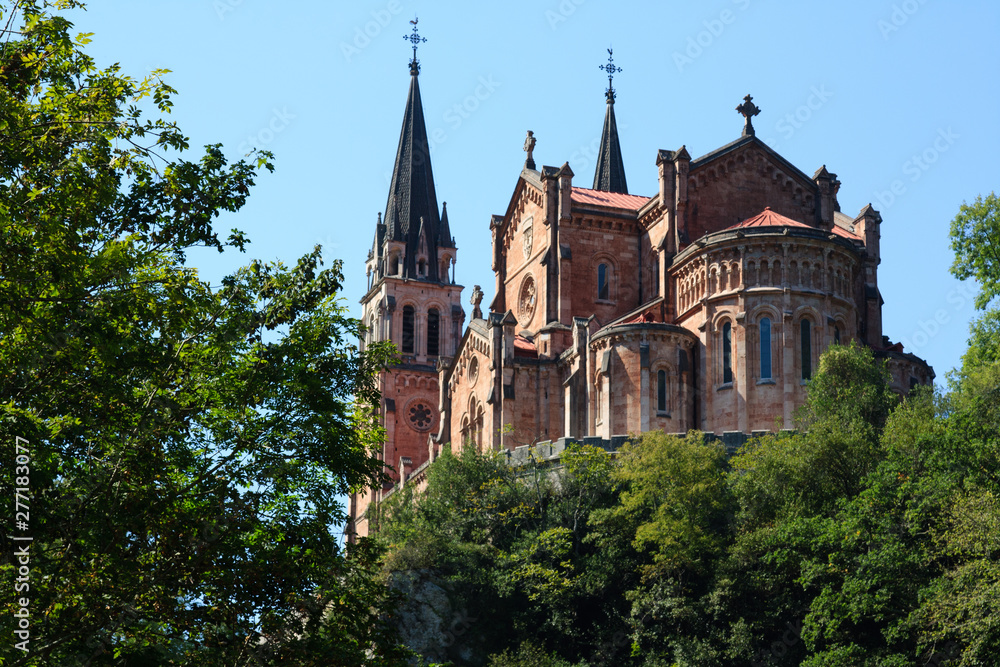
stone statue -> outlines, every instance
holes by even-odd
[[[471,297],[470,302],[473,306],[473,318],[478,319],[483,319],[483,314],[480,305],[484,297],[484,293],[479,285],[475,285]]]

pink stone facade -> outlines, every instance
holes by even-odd
[[[491,226],[495,296],[464,325],[459,286],[388,280],[364,297],[365,316],[380,339],[401,340],[399,308],[410,303],[420,314],[433,307],[446,314],[439,354],[434,360],[418,349],[384,377],[386,440],[384,455],[394,481],[400,481],[400,457],[407,457],[402,482],[445,448],[508,449],[560,438],[613,437],[658,430],[750,433],[790,428],[824,349],[856,340],[889,360],[894,390],[902,395],[918,384],[931,384],[935,375],[929,366],[883,336],[877,276],[882,217],[869,205],[853,216],[841,212],[837,196],[841,182],[823,166],[810,178],[751,134],[695,160],[685,150],[657,152],[658,191],[647,197],[575,187],[571,166],[534,168],[530,161],[521,172],[505,212],[493,216]],[[365,534],[365,508],[382,492],[355,497],[358,534]],[[427,428],[415,429],[413,405],[432,406]]]

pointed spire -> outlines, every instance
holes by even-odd
[[[418,276],[415,262],[421,218],[425,227],[429,256],[436,257],[440,221],[431,164],[430,154],[418,82],[419,64],[416,58],[416,42],[425,40],[416,35],[416,20],[413,20],[414,34],[406,38],[414,43],[414,57],[410,64],[411,80],[384,218],[386,240],[406,243],[405,262],[401,272],[403,277],[414,278]],[[437,280],[437,262],[431,262],[427,278]]]
[[[447,203],[443,201],[442,208],[442,212],[437,242],[438,246],[444,248],[454,248],[454,240],[451,234],[448,220],[447,207],[446,209]]]
[[[608,73],[609,82],[606,94],[607,107],[595,173],[593,189],[603,191],[627,194],[627,185],[614,111],[614,104],[616,95],[612,83],[613,74],[621,71],[620,67],[615,66],[612,59],[613,51],[609,48],[609,60],[607,65],[601,65],[600,68]]]

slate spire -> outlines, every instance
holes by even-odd
[[[429,273],[422,278],[437,280],[437,253],[440,219],[438,210],[428,142],[418,82],[420,67],[415,57],[410,64],[411,81],[404,116],[384,217],[386,242],[402,242],[406,244],[402,276],[408,278],[418,278],[416,259],[419,240],[419,230],[423,219],[424,231],[428,244]]]
[[[627,186],[614,111],[614,105],[616,94],[612,84],[613,75],[622,69],[614,65],[612,55],[612,49],[608,48],[609,60],[607,65],[601,65],[600,68],[608,73],[609,83],[606,92],[607,109],[603,127],[599,153],[595,170],[593,189],[603,191],[627,194]]]

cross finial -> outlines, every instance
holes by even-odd
[[[739,113],[745,117],[745,125],[741,136],[751,136],[755,135],[755,131],[752,125],[752,117],[760,114],[760,108],[753,104],[752,98],[749,94],[744,97],[744,103],[735,108]]]
[[[410,71],[413,76],[419,74],[419,62],[417,59],[417,47],[419,43],[428,41],[424,38],[419,36],[417,26],[418,22],[418,18],[415,16],[414,20],[410,21],[413,26],[411,35],[404,35],[404,39],[411,42],[413,49],[413,57],[410,63]]]
[[[609,104],[613,104],[615,99],[615,91],[612,85],[614,73],[615,74],[622,71],[622,68],[616,66],[613,62],[613,51],[611,47],[607,50],[609,55],[609,56],[607,65],[599,65],[600,69],[605,71],[608,73],[609,81],[608,88],[606,92],[606,98]]]

